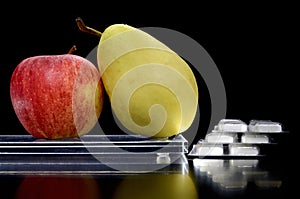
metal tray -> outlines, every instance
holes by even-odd
[[[87,135],[77,138],[71,138],[52,140],[35,138],[30,135],[0,135],[0,174],[64,174],[83,174],[124,173],[132,172],[136,173],[147,172],[173,172],[182,171],[187,165],[187,161],[184,154],[188,152],[188,145],[187,140],[180,134],[172,138],[157,139],[134,135]]]

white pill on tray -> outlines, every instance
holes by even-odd
[[[197,147],[196,150],[197,155],[202,156],[219,156],[224,154],[224,153],[223,145],[221,144],[213,144],[207,143],[203,143],[201,144],[197,144],[196,147]]]
[[[232,143],[236,142],[237,138],[237,134],[235,133],[225,133],[217,132],[214,132],[206,134],[205,139],[206,142],[211,143]]]
[[[248,126],[248,131],[253,132],[282,132],[282,127],[281,123],[277,122],[274,122],[270,120],[251,120]]]
[[[236,119],[221,119],[218,124],[217,126],[217,130],[221,132],[246,132],[248,129],[248,125],[244,122],[242,120]]]
[[[269,137],[267,135],[257,134],[252,134],[246,133],[242,135],[241,138],[241,142],[244,143],[269,143]]]
[[[228,148],[229,150],[229,154],[235,156],[255,156],[259,155],[259,147],[255,145],[251,144],[229,144]]]

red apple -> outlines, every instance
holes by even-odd
[[[88,133],[94,127],[100,116],[103,106],[103,100],[104,92],[102,83],[99,72],[93,63],[86,59],[80,56],[72,54],[63,54],[59,55],[43,55],[30,57],[20,62],[15,69],[12,75],[10,85],[10,95],[12,104],[15,112],[19,120],[25,129],[33,136],[39,138],[47,138],[52,139],[73,137],[77,137]]]

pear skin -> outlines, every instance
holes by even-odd
[[[97,51],[97,59],[99,68],[105,89],[109,97],[114,113],[123,126],[133,133],[149,137],[168,137],[182,133],[190,127],[196,115],[198,104],[198,89],[196,79],[190,67],[179,55],[164,44],[149,34],[141,30],[125,24],[115,24],[106,28],[101,36]]]

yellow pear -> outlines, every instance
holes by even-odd
[[[186,131],[191,125],[195,117],[198,105],[198,89],[196,79],[190,67],[179,55],[157,39],[144,31],[126,24],[115,24],[106,28],[101,35],[97,50],[97,61],[105,89],[109,97],[113,112],[123,126],[133,133],[149,137],[169,137]]]

